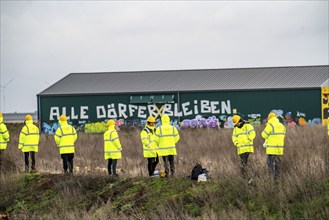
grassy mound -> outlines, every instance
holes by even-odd
[[[15,174],[1,178],[0,198],[0,213],[7,213],[12,219],[32,219],[36,218],[51,219],[111,219],[115,218],[124,219],[213,219],[269,218],[278,219],[329,219],[329,180],[312,180],[299,178],[297,182],[293,179],[284,179],[274,182],[269,179],[257,179],[255,186],[250,186],[242,179],[233,179],[211,180],[207,182],[200,183],[184,178],[161,179],[157,178],[120,178],[116,179],[105,176],[92,175],[70,176],[58,174]]]

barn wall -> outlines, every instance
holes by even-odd
[[[280,116],[289,111],[293,113],[293,117],[302,116],[310,120],[317,118],[321,118],[321,88],[317,89],[275,90],[206,92],[194,92],[164,93],[167,95],[174,95],[174,103],[156,103],[156,105],[144,103],[130,103],[130,98],[131,94],[101,95],[53,96],[43,96],[39,97],[39,114],[41,122],[45,126],[51,127],[56,122],[59,115],[66,114],[74,125],[78,125],[92,124],[96,122],[103,122],[109,118],[119,119],[120,124],[133,126],[144,123],[148,115],[152,114],[156,116],[160,113],[168,113],[177,126],[195,126],[196,118],[203,121],[200,126],[207,126],[216,127],[216,125],[230,127],[230,116],[237,113],[242,115],[252,123],[257,124],[262,122],[270,111],[275,110]],[[145,95],[155,95],[153,94],[142,94]]]

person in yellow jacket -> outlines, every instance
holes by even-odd
[[[280,172],[281,158],[284,152],[284,141],[286,133],[286,129],[284,125],[280,123],[275,113],[271,112],[268,116],[268,121],[265,128],[262,133],[262,138],[266,139],[265,140],[264,146],[266,149],[266,154],[268,155],[267,162],[270,174],[275,178],[277,178]]]
[[[156,131],[155,125],[156,121],[154,117],[153,116],[149,116],[146,123],[145,128],[141,131],[140,135],[141,141],[143,145],[143,155],[148,161],[148,170],[149,176],[153,176],[156,167],[159,161],[159,159],[157,153],[157,145],[155,141],[154,140],[155,131]]]
[[[240,165],[241,174],[243,177],[247,177],[247,171],[246,169],[250,153],[254,153],[254,149],[253,142],[256,136],[256,133],[253,126],[250,124],[243,121],[239,115],[235,115],[232,117],[232,121],[234,125],[234,127],[232,136],[232,140],[234,144],[237,148],[237,152],[240,157],[241,161],[241,167]]]
[[[7,147],[7,143],[8,143],[10,139],[10,135],[8,130],[6,126],[3,121],[3,116],[1,112],[0,113],[0,167],[1,165],[1,155],[2,151],[4,151]]]
[[[74,145],[77,139],[77,133],[74,127],[68,124],[66,115],[61,115],[58,122],[59,122],[59,126],[56,131],[55,134],[54,138],[56,144],[59,149],[61,157],[63,161],[63,165],[64,173],[67,174],[69,169],[69,173],[73,174],[73,162],[75,150],[75,146]]]
[[[25,161],[25,172],[29,172],[29,158],[31,155],[31,160],[32,164],[31,165],[31,172],[35,172],[36,171],[35,166],[35,155],[38,151],[39,140],[40,140],[39,128],[33,124],[33,120],[32,116],[28,114],[28,115],[25,116],[25,124],[23,128],[21,130],[19,137],[19,141],[18,148],[24,153]]]
[[[115,177],[119,175],[116,172],[116,170],[117,160],[122,158],[122,152],[121,154],[122,149],[119,137],[115,127],[116,126],[116,122],[111,119],[107,121],[108,126],[108,130],[104,133],[104,156],[105,160],[108,160],[108,174]]]
[[[162,125],[156,129],[155,135],[154,139],[158,146],[158,157],[162,156],[164,164],[165,172],[167,178],[169,176],[169,172],[168,161],[170,165],[170,167],[171,176],[175,174],[174,155],[177,155],[176,148],[176,144],[180,138],[177,128],[171,125],[170,124],[170,119],[168,115],[164,114],[161,118]]]

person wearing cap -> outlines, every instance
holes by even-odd
[[[59,126],[56,131],[54,136],[55,142],[57,146],[59,149],[60,153],[63,163],[63,169],[65,174],[69,173],[73,175],[73,162],[75,150],[75,146],[74,145],[77,139],[77,133],[74,127],[68,124],[66,115],[61,115],[58,122],[59,122]]]
[[[170,165],[170,167],[171,176],[175,174],[174,156],[177,155],[176,148],[176,144],[180,138],[177,128],[171,125],[169,116],[167,114],[163,114],[161,118],[162,125],[156,129],[154,139],[158,146],[158,150],[157,151],[160,158],[161,155],[164,163],[165,173],[165,177],[169,177],[169,172],[168,161]]]
[[[122,158],[122,152],[121,154],[122,149],[119,137],[115,127],[116,126],[116,122],[111,119],[107,121],[108,126],[108,130],[104,133],[104,156],[105,160],[108,160],[108,173],[110,176],[117,177],[118,175],[116,172],[117,160]]]
[[[291,112],[287,112],[285,115],[284,121],[285,125],[290,126],[296,126],[296,122],[293,120]]]
[[[256,137],[256,133],[253,126],[251,124],[247,123],[243,120],[241,118],[239,115],[235,115],[232,117],[232,121],[234,125],[234,127],[232,136],[232,140],[237,149],[237,152],[240,158],[241,163],[240,167],[241,175],[246,178],[247,176],[247,169],[246,169],[250,153],[254,153],[254,150],[253,141]]]
[[[18,148],[24,153],[25,161],[25,172],[29,172],[29,157],[31,157],[31,172],[35,172],[36,171],[35,166],[35,155],[38,151],[38,147],[40,138],[39,129],[36,125],[33,124],[33,120],[32,116],[28,114],[25,118],[24,124],[25,124],[20,133],[19,138]]]
[[[143,145],[143,154],[144,158],[147,158],[148,162],[148,170],[149,176],[153,176],[154,174],[155,169],[159,161],[159,159],[157,153],[157,145],[155,141],[154,140],[155,131],[156,131],[155,125],[156,121],[154,117],[153,116],[149,116],[146,123],[145,128],[141,131],[140,135],[141,141]]]
[[[2,151],[4,151],[7,147],[7,143],[8,143],[10,139],[10,135],[8,130],[4,122],[3,121],[3,116],[1,112],[0,113],[0,167],[1,165],[1,155]]]
[[[268,155],[267,159],[267,163],[270,175],[271,175],[275,178],[277,178],[280,172],[281,158],[284,152],[284,141],[286,133],[286,129],[284,125],[280,123],[275,113],[271,112],[268,116],[268,121],[265,128],[262,133],[262,138],[266,139],[265,140],[264,146],[266,149],[266,154]]]

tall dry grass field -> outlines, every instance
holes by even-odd
[[[175,157],[176,171],[177,176],[188,176],[193,166],[198,162],[204,167],[208,169],[212,178],[226,178],[239,176],[240,172],[239,167],[240,163],[236,149],[231,140],[232,129],[193,129],[179,131],[181,137],[177,145],[177,156]],[[285,148],[284,155],[282,159],[282,176],[291,178],[295,177],[318,178],[329,177],[329,139],[326,128],[321,126],[312,126],[298,127],[287,127],[287,133],[285,141]],[[76,143],[76,151],[74,160],[75,174],[97,173],[106,175],[107,163],[104,159],[103,154],[103,134],[92,134],[78,133],[78,139]],[[140,128],[127,131],[119,131],[119,135],[123,149],[123,157],[118,163],[117,167],[121,175],[130,177],[147,176],[147,160],[143,158],[142,145],[140,139]],[[52,135],[42,134],[40,140],[39,151],[36,155],[36,166],[38,171],[42,173],[62,173],[62,161]],[[256,136],[254,143],[255,149],[255,153],[251,155],[249,161],[252,172],[255,177],[263,177],[267,176],[267,170],[265,149],[262,147],[263,141],[261,133],[265,126],[255,126]],[[20,127],[8,125],[11,136],[11,139],[6,150],[2,156],[9,159],[15,163],[19,170],[24,170],[24,159],[23,154],[17,147]],[[159,168],[162,168],[162,164],[159,164]]]
[[[329,207],[328,181],[329,173],[329,139],[326,128],[321,126],[309,127],[288,127],[285,144],[285,151],[282,160],[282,170],[280,178],[274,183],[267,173],[266,156],[261,135],[264,126],[255,127],[257,135],[254,143],[255,153],[250,156],[249,165],[256,184],[251,186],[240,176],[240,161],[235,148],[231,141],[232,129],[211,129],[179,130],[181,138],[177,145],[178,154],[175,158],[177,178],[161,179],[147,177],[147,160],[143,157],[140,139],[140,129],[119,132],[123,150],[123,157],[118,163],[119,174],[125,178],[113,179],[107,177],[107,163],[103,156],[103,135],[79,133],[76,147],[74,176],[56,175],[62,172],[62,161],[52,135],[41,135],[39,150],[36,157],[36,168],[41,173],[56,173],[49,175],[25,175],[10,173],[1,174],[0,179],[1,188],[0,193],[3,197],[0,204],[0,211],[9,211],[14,219],[177,219],[329,219]],[[10,125],[11,139],[7,149],[2,156],[17,171],[24,170],[23,154],[18,148],[19,125]],[[212,178],[206,183],[196,184],[186,178],[190,174],[192,167],[198,162],[207,168]]]

